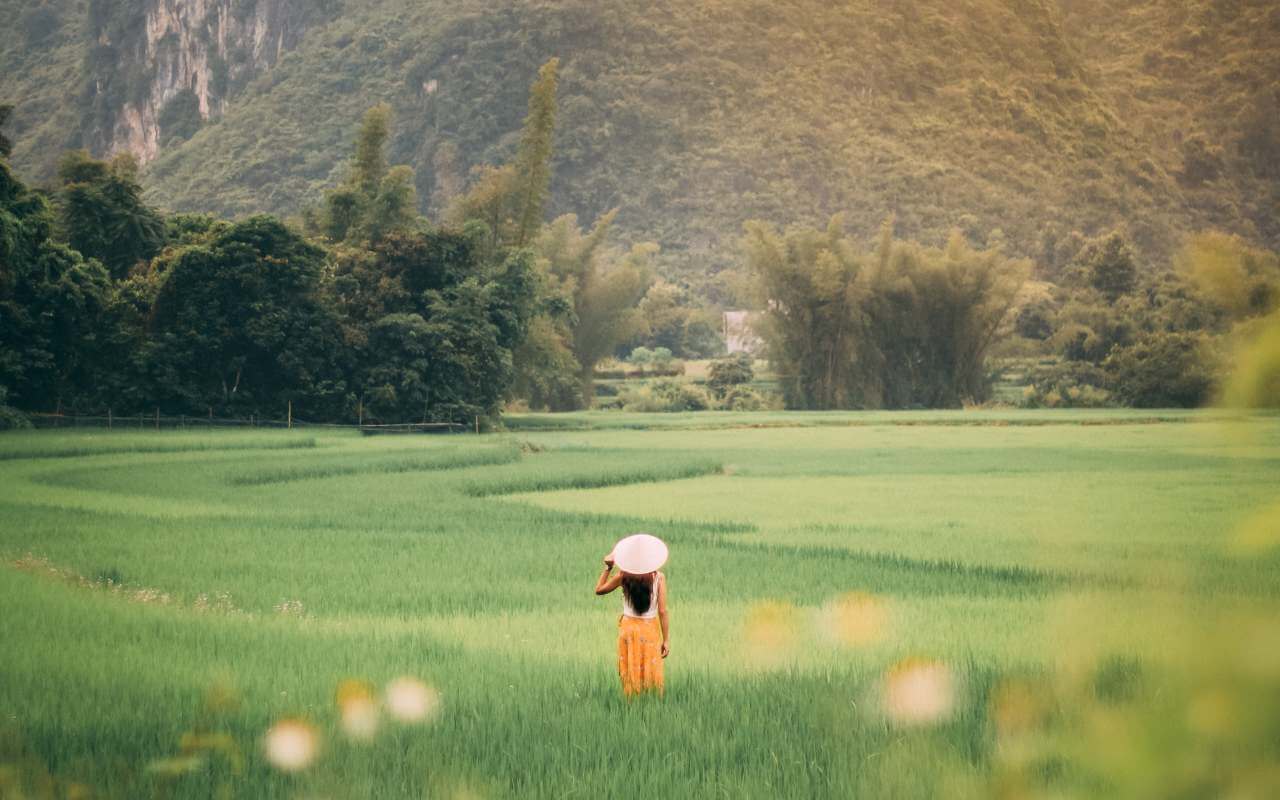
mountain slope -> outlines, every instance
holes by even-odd
[[[1119,3],[1084,0],[860,0],[834,5],[821,0],[662,0],[644,5],[610,0],[348,0],[328,17],[314,19],[275,63],[261,65],[189,139],[164,146],[145,174],[151,199],[167,208],[237,215],[260,210],[293,214],[338,178],[362,110],[382,99],[397,109],[392,159],[416,167],[422,203],[459,182],[469,167],[509,156],[535,68],[553,54],[562,58],[561,111],[552,210],[590,218],[616,206],[623,236],[660,242],[671,271],[702,278],[735,262],[741,223],[751,217],[812,222],[843,211],[852,230],[870,232],[892,211],[900,235],[937,241],[954,225],[981,241],[998,229],[1014,251],[1040,257],[1056,236],[1076,228],[1089,233],[1122,224],[1151,259],[1167,255],[1183,232],[1216,226],[1276,246],[1276,180],[1269,161],[1274,139],[1276,58],[1266,36],[1280,33],[1280,16],[1261,0],[1220,3],[1167,0]],[[22,143],[15,162],[30,174],[47,175],[53,138],[38,124],[27,124],[37,143]],[[24,87],[5,79],[0,92],[25,104]],[[147,6],[216,0],[138,0]]]

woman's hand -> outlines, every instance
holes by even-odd
[[[611,552],[605,557],[603,562],[606,568],[612,569],[614,565],[614,560],[613,553]]]
[[[661,646],[661,657],[665,659],[669,655],[670,649],[669,641],[664,641]]]

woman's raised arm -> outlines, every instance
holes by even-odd
[[[610,576],[613,566],[613,560],[611,554],[604,559],[604,568],[598,579],[595,589],[595,594],[600,595],[604,595],[612,592],[620,586],[622,578],[622,572],[620,571],[615,575]]]

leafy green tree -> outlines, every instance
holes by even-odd
[[[644,322],[644,330],[623,347],[624,352],[639,346],[668,348],[675,356],[683,358],[699,358],[722,352],[724,347],[718,331],[717,315],[702,306],[697,298],[685,288],[659,278],[650,287],[639,305],[639,310]]]
[[[342,341],[337,317],[319,291],[325,253],[271,217],[257,216],[235,224],[205,244],[191,245],[176,255],[166,269],[150,314],[149,340],[144,360],[153,384],[156,403],[167,410],[198,414],[210,408],[240,414],[256,413],[280,418],[291,400],[299,416],[322,420],[339,416],[346,402]]]
[[[861,304],[871,266],[843,235],[840,218],[833,218],[825,231],[795,228],[782,234],[766,222],[747,222],[744,243],[748,267],[757,280],[758,303],[765,309],[762,328],[772,362],[780,367],[780,383],[787,407],[800,409],[851,408],[865,403],[860,375],[870,355],[861,351],[858,343],[870,340],[869,322]]]
[[[165,232],[162,217],[142,201],[142,189],[137,179],[138,164],[130,155],[120,155],[109,163],[94,159],[82,150],[66,154],[59,167],[60,187],[57,198],[59,231],[68,244],[86,257],[99,259],[116,279],[123,278],[131,268],[155,255],[163,244]]]
[[[12,175],[6,163],[0,161],[0,381],[13,405],[28,409],[77,405],[89,391],[101,351],[102,314],[110,286],[106,270],[95,260],[85,260],[79,252],[50,240],[54,217],[44,198],[30,191]]]
[[[1204,232],[1189,238],[1175,256],[1174,263],[1177,270],[1195,286],[1203,298],[1235,320],[1267,314],[1280,304],[1280,258],[1274,253],[1250,246],[1238,237],[1218,232]]]
[[[341,252],[331,290],[338,308],[343,310],[357,365],[354,375],[354,389],[369,418],[387,422],[453,421],[470,423],[475,416],[492,417],[498,413],[514,379],[513,354],[528,339],[534,314],[538,274],[528,251],[516,251],[496,266],[483,261],[482,231],[474,229],[392,234],[371,251]]]

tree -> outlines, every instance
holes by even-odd
[[[516,251],[497,266],[482,260],[481,232],[474,229],[393,234],[369,251],[343,252],[331,287],[338,308],[343,309],[355,355],[354,387],[369,416],[385,422],[455,421],[469,423],[475,416],[496,416],[513,380],[513,352],[527,340],[534,312],[537,270],[528,251]]]
[[[91,388],[101,352],[102,313],[110,287],[107,271],[95,260],[85,260],[80,253],[51,240],[53,214],[44,198],[31,192],[13,176],[6,164],[0,161],[0,382],[11,403],[21,408],[48,408],[79,402]]]
[[[355,152],[351,167],[349,183],[367,197],[375,196],[388,169],[385,149],[389,138],[391,119],[391,107],[385,103],[380,103],[366,111],[357,135]]]
[[[412,168],[402,165],[389,169],[385,152],[390,132],[391,107],[383,103],[369,109],[364,116],[356,138],[355,151],[342,184],[325,193],[321,213],[310,212],[309,223],[314,231],[322,234],[332,242],[377,242],[395,232],[412,230],[418,223],[415,177]]]
[[[1132,249],[1119,233],[1113,233],[1106,236],[1086,242],[1075,258],[1072,269],[1076,275],[1083,277],[1084,282],[1101,293],[1106,299],[1113,301],[1134,289],[1138,273]]]
[[[1184,333],[1150,334],[1132,345],[1115,349],[1102,364],[1107,373],[1107,388],[1126,405],[1142,408],[1199,407],[1207,401],[1216,382],[1212,358],[1205,352],[1206,344],[1201,336]]]
[[[594,366],[642,329],[643,321],[636,306],[652,282],[652,258],[658,248],[651,244],[637,245],[624,254],[607,251],[605,245],[616,211],[603,216],[586,234],[581,230],[574,215],[563,215],[546,228],[536,245],[542,267],[566,301],[566,327],[569,339],[566,343],[579,367],[579,385],[584,404],[589,405],[593,396]]]
[[[531,87],[528,111],[520,133],[520,141],[514,161],[501,166],[485,166],[475,170],[471,189],[453,202],[446,217],[454,224],[459,226],[469,220],[480,220],[489,227],[491,250],[525,247],[533,243],[542,227],[551,176],[551,160],[556,119],[555,109],[558,80],[558,59],[553,58],[544,64]]]
[[[795,228],[782,234],[766,222],[747,222],[744,243],[748,268],[755,277],[758,302],[765,310],[762,326],[771,361],[781,369],[780,382],[786,404],[792,409],[854,408],[864,402],[859,374],[867,354],[861,351],[858,342],[868,340],[868,322],[859,300],[866,286],[869,264],[843,236],[840,218],[835,217],[825,231]]]
[[[138,167],[132,156],[125,154],[108,163],[96,160],[82,150],[66,154],[59,167],[60,190],[57,199],[59,231],[68,244],[86,257],[99,259],[115,279],[122,279],[131,268],[157,254],[164,241],[164,222],[160,215],[142,201],[142,189],[137,179]]]
[[[340,415],[347,401],[340,322],[320,292],[325,253],[273,218],[260,215],[235,224],[205,244],[192,245],[178,252],[167,266],[150,315],[149,339],[144,360],[154,387],[154,400],[167,409],[197,414],[211,408],[242,414],[282,415],[289,401],[293,401],[298,413],[318,420]]]
[[[746,242],[748,264],[758,280],[759,303],[764,309],[764,333],[772,361],[779,367],[785,400],[790,407],[809,408],[889,407],[955,407],[967,400],[981,400],[988,392],[984,359],[1029,270],[1028,263],[1005,258],[998,249],[974,250],[957,232],[942,250],[893,240],[890,220],[882,229],[878,247],[867,254],[843,234],[838,216],[822,231],[795,227],[782,234],[763,222],[748,223]]]
[[[555,126],[559,60],[553,57],[541,67],[537,78],[531,87],[528,110],[522,129],[520,144],[514,164],[516,177],[516,211],[517,227],[513,245],[522,247],[531,242],[542,224],[545,205],[548,197],[551,174],[550,164]]]
[[[1251,247],[1238,237],[1218,232],[1203,232],[1189,238],[1175,256],[1174,263],[1177,270],[1193,284],[1204,298],[1235,320],[1267,314],[1280,303],[1280,258],[1274,253]]]

